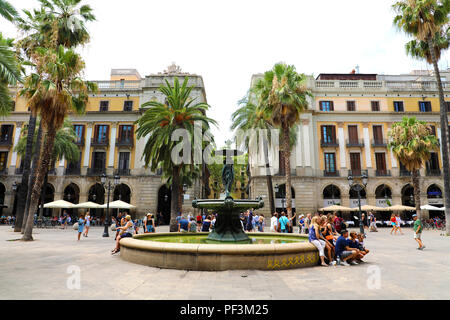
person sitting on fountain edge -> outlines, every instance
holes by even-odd
[[[337,258],[340,265],[348,266],[348,262],[352,264],[357,264],[353,261],[361,257],[358,253],[358,249],[354,249],[350,247],[350,244],[348,239],[348,230],[345,229],[341,231],[341,236],[337,239],[335,249],[335,253]]]
[[[185,216],[183,215],[179,221],[178,226],[178,232],[188,232],[189,230],[189,222]]]

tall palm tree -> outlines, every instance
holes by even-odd
[[[191,148],[194,142],[194,130],[195,122],[201,122],[203,130],[207,130],[211,124],[216,125],[216,121],[206,116],[206,112],[209,108],[208,104],[203,102],[194,104],[194,100],[190,96],[194,86],[188,87],[188,77],[185,78],[183,83],[180,87],[179,79],[175,77],[173,86],[166,80],[166,85],[161,85],[159,89],[164,95],[166,99],[164,103],[152,101],[142,104],[143,108],[150,107],[136,122],[139,128],[136,131],[138,139],[149,136],[143,154],[146,166],[150,166],[153,171],[161,167],[166,176],[170,175],[172,179],[172,185],[170,231],[173,232],[177,230],[176,218],[181,209],[179,203],[182,170],[184,166],[193,167],[192,154],[190,159],[180,159],[176,163],[172,162],[172,151],[180,143],[176,141],[172,141],[172,134],[179,129],[184,129],[190,140],[187,142]]]
[[[282,148],[284,156],[286,172],[286,199],[288,216],[292,218],[292,205],[291,174],[290,155],[291,157],[290,139],[291,129],[299,122],[301,113],[308,109],[308,104],[307,97],[312,97],[311,93],[306,87],[306,76],[296,72],[295,66],[283,63],[279,63],[274,66],[272,70],[265,72],[263,78],[258,81],[254,88],[257,97],[256,102],[259,109],[266,113],[269,118],[271,123],[275,126],[281,128]]]
[[[19,81],[21,81],[21,76],[19,67],[16,59],[16,55],[12,48],[14,47],[13,39],[5,38],[0,32],[0,116],[4,116],[8,115],[11,110],[12,105],[12,101],[10,97],[10,93],[7,85],[15,85]]]
[[[397,28],[404,31],[407,34],[414,37],[418,40],[428,44],[429,59],[427,61],[432,63],[438,87],[440,105],[441,125],[441,135],[443,147],[442,149],[444,176],[445,206],[446,208],[446,233],[450,236],[450,180],[449,143],[448,117],[440,73],[437,61],[435,40],[436,34],[442,34],[444,28],[448,28],[450,8],[450,0],[403,0],[395,3],[393,8],[397,14],[394,19],[394,23]]]
[[[0,0],[0,16],[1,16],[11,22],[16,18],[18,17],[18,13],[14,7],[8,1],[4,0]]]
[[[84,26],[86,22],[95,20],[90,7],[85,5],[80,5],[80,1],[67,1],[41,1],[41,7],[32,11],[24,10],[25,18],[18,18],[17,23],[19,30],[25,35],[22,39],[18,41],[18,47],[22,49],[25,57],[31,59],[37,48],[41,47],[52,48],[56,48],[62,45],[68,47],[76,47],[84,44],[89,41],[89,34]],[[37,109],[30,114],[27,149],[24,159],[22,181],[21,185],[23,186],[18,192],[18,205],[16,217],[15,232],[25,231],[21,227],[24,223],[28,214],[28,209],[31,196],[31,188],[27,187],[34,181],[30,181],[30,174],[35,178],[35,172],[31,172],[32,153],[31,152],[37,114]],[[38,161],[39,154],[38,153],[33,161]],[[37,166],[33,166],[33,171],[35,171]],[[82,25],[83,28],[74,27]]]
[[[419,170],[423,167],[424,163],[430,159],[430,152],[439,150],[439,143],[437,138],[432,133],[431,127],[426,124],[426,122],[417,120],[415,117],[409,118],[405,117],[402,122],[394,123],[388,134],[391,139],[389,146],[397,158],[406,168],[408,170],[412,172],[412,182],[414,189],[414,194],[416,209],[419,216],[421,216],[420,188],[419,179]]]
[[[250,102],[250,92],[246,97],[239,102],[240,106],[232,115],[232,122],[231,129],[234,130],[238,129],[244,132],[256,129],[266,130],[267,134],[267,138],[263,133],[262,140],[264,156],[265,161],[267,190],[269,199],[270,211],[272,215],[275,211],[275,204],[273,191],[272,174],[270,169],[269,152],[268,152],[271,140],[270,136],[272,128],[274,129],[266,113],[265,113],[254,104]],[[252,143],[259,147],[261,142],[259,132],[255,131],[254,141],[250,142],[251,138],[248,134],[242,142],[248,151],[250,147],[249,144]]]
[[[40,153],[41,157],[36,176],[36,180],[32,192],[30,204],[30,209],[37,208],[44,177],[48,171],[52,154],[56,133],[63,126],[64,120],[70,111],[75,111],[83,114],[88,100],[88,96],[89,92],[96,91],[96,85],[81,79],[81,74],[84,69],[85,65],[80,56],[71,49],[66,49],[62,46],[58,46],[57,50],[50,48],[40,48],[36,49],[36,73],[33,73],[26,78],[23,93],[27,99],[31,110],[37,110],[40,114],[43,127],[44,137],[44,143]],[[33,215],[29,213],[23,240],[28,241],[32,241]]]

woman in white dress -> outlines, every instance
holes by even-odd
[[[86,214],[85,221],[85,228],[84,237],[88,237],[88,233],[90,228],[90,224],[92,220],[91,215],[90,217],[90,213],[89,210]]]

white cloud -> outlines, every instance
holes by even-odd
[[[203,75],[208,101],[212,107],[209,115],[220,122],[220,130],[213,131],[219,146],[231,137],[230,126],[230,115],[236,108],[237,101],[244,96],[249,86],[252,74],[267,71],[279,60],[296,65],[298,71],[316,75],[322,72],[349,72],[358,64],[362,73],[383,73],[388,74],[403,73],[426,66],[423,62],[418,62],[407,58],[403,47],[408,38],[395,30],[392,23],[394,13],[391,9],[394,0],[350,0],[338,1],[332,0],[310,1],[288,0],[230,0],[226,1],[210,0],[169,0],[153,1],[131,0],[126,1],[110,0],[83,1],[92,5],[98,21],[89,25],[92,36],[92,42],[83,50],[87,65],[86,76],[90,79],[108,79],[111,68],[136,68],[143,75],[162,71],[174,60],[184,71]],[[38,5],[36,0],[14,0],[16,8],[28,8]],[[2,28],[8,36],[15,36],[14,28],[2,21]],[[445,67],[449,56],[447,52],[441,60]]]

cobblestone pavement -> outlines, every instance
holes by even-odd
[[[239,299],[251,300],[268,299],[450,299],[450,238],[444,237],[437,231],[426,231],[422,237],[427,248],[423,251],[417,251],[411,229],[405,229],[403,236],[391,236],[386,228],[378,233],[369,233],[365,246],[373,251],[366,257],[367,263],[348,267],[319,267],[281,271],[253,271],[197,272],[158,269],[137,265],[123,261],[119,256],[110,256],[114,245],[113,238],[102,238],[103,228],[92,228],[88,237],[76,242],[77,233],[73,230],[35,229],[34,242],[10,241],[21,238],[9,226],[0,226],[0,299],[179,299],[207,300],[212,299],[230,300]],[[81,287],[78,291],[68,289],[67,282],[70,276],[67,269],[71,266],[79,267],[81,274]],[[374,280],[378,270],[380,277],[379,288]],[[168,231],[167,227],[160,227],[158,231]]]

